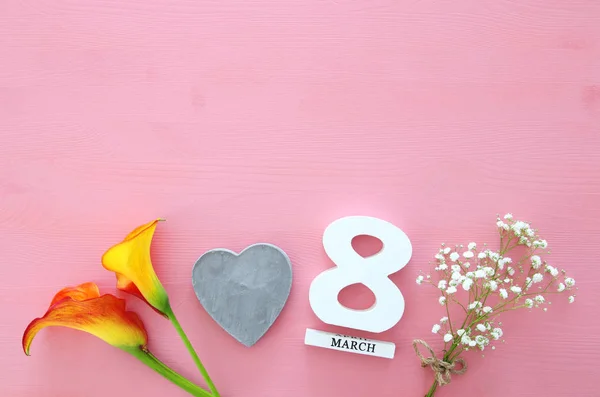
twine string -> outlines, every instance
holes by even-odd
[[[467,369],[467,364],[462,358],[458,358],[450,363],[437,358],[432,348],[424,341],[416,338],[413,342],[413,347],[417,355],[421,361],[421,366],[424,367],[429,366],[434,371],[435,379],[441,387],[451,382],[451,374],[464,374]],[[424,357],[419,350],[419,345],[424,346],[429,351],[430,355],[429,357]],[[460,364],[460,368],[456,368],[456,364]]]

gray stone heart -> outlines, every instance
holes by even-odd
[[[203,254],[195,263],[192,274],[192,282],[197,298],[208,313],[221,327],[237,340],[248,347],[254,345],[267,331],[275,321],[286,303],[291,289],[292,277],[291,263],[286,253],[274,245],[261,243],[252,245],[243,250],[239,255],[227,249],[214,249]]]

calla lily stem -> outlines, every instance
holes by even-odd
[[[214,397],[209,392],[196,385],[164,364],[148,351],[139,349],[126,350],[143,363],[167,379],[192,395],[198,397]]]
[[[213,397],[221,397],[210,377],[207,371],[200,360],[190,341],[184,331],[177,319],[170,306],[166,314],[173,325],[177,331],[180,337],[184,343],[187,349],[194,361],[197,367],[201,373],[204,379],[211,391]]]

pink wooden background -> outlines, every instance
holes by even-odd
[[[0,327],[0,395],[8,397],[119,396],[176,397],[185,394],[125,354],[88,335],[66,329],[47,329],[35,339],[29,359],[21,352],[20,337],[28,321],[42,313],[58,288],[90,280],[112,293],[115,279],[100,267],[101,253],[135,226],[159,216],[169,219],[156,232],[154,262],[177,312],[224,397],[324,397],[421,396],[432,380],[432,372],[421,368],[410,344],[415,336],[438,342],[429,330],[442,314],[432,290],[418,288],[413,280],[442,243],[495,242],[495,213],[512,212],[545,231],[556,264],[570,269],[580,288],[576,305],[556,303],[549,312],[519,313],[504,318],[507,343],[485,357],[470,355],[468,373],[440,391],[439,396],[597,396],[600,319],[598,315],[600,268],[598,261],[600,202],[600,3],[596,0],[253,0],[85,0],[1,0],[0,5],[0,294],[2,319]],[[331,265],[320,244],[327,223],[351,213],[373,215],[391,221],[406,231],[415,246],[412,262],[393,277],[407,298],[406,315],[396,327],[377,338],[397,342],[397,357],[390,361],[303,346],[305,327],[341,331],[321,324],[308,306],[308,286],[314,276]],[[243,348],[214,323],[196,301],[190,281],[192,263],[208,248],[223,247],[238,250],[260,240],[280,245],[293,260],[295,279],[289,303],[269,334],[251,349]],[[201,381],[171,326],[132,298],[129,305],[140,312],[150,331],[152,349],[170,365]]]

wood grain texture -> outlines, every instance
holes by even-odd
[[[595,255],[600,238],[600,6],[597,0],[334,0],[220,0],[3,0],[0,4],[0,275],[2,396],[182,396],[186,395],[128,356],[81,332],[51,328],[38,336],[27,359],[20,349],[21,334],[29,320],[42,314],[49,299],[61,287],[90,280],[112,293],[115,279],[100,267],[100,255],[133,227],[161,215],[169,220],[156,232],[154,263],[180,318],[224,397],[260,396],[367,397],[420,396],[433,376],[419,365],[410,344],[415,337],[432,339],[431,326],[443,315],[433,293],[414,284],[418,269],[425,267],[440,243],[495,242],[494,214],[509,211],[536,224],[551,244],[554,262],[570,270],[580,288],[576,305],[554,304],[549,313],[518,314],[504,317],[506,343],[490,354],[469,356],[469,372],[438,392],[442,396],[598,396],[596,359],[600,353],[598,308],[600,271]],[[306,327],[339,332],[318,322],[308,304],[308,283],[330,265],[320,243],[323,230],[333,219],[350,214],[376,215],[401,227],[410,237],[415,251],[409,265],[393,277],[407,298],[405,315],[397,327],[374,338],[397,342],[396,359],[389,361],[307,347],[302,342]],[[260,240],[276,244],[285,250],[293,262],[294,282],[288,304],[269,333],[250,350],[240,345],[215,324],[196,301],[190,279],[192,264],[208,248],[224,247],[237,251]],[[150,330],[152,349],[169,364],[199,381],[192,363],[171,327],[136,300],[131,300]]]

